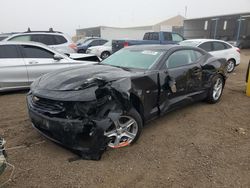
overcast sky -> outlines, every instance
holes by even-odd
[[[191,18],[243,12],[250,12],[250,0],[168,0],[87,0],[7,0],[0,0],[0,33],[3,32],[26,31],[29,26],[33,30],[46,30],[51,27],[74,36],[76,28],[81,28],[105,25],[103,26],[124,27],[137,26],[152,25],[178,14],[185,15],[185,6],[187,6],[187,18]]]

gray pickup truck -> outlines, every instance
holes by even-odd
[[[127,46],[138,45],[160,44],[164,45],[169,44],[177,44],[185,39],[180,35],[176,33],[170,32],[166,32],[160,31],[162,32],[148,32],[144,34],[143,40],[113,40],[112,43],[112,53],[114,53],[119,50]]]

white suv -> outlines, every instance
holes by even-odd
[[[62,53],[68,54],[77,52],[76,51],[76,46],[70,38],[66,35],[60,32],[54,31],[51,29],[48,31],[32,31],[28,30],[27,32],[20,33],[12,35],[2,41],[14,41],[25,42],[29,42],[29,41],[42,43],[47,45],[53,48]]]

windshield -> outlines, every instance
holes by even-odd
[[[144,50],[126,49],[122,49],[103,61],[102,60],[102,64],[106,64],[114,66],[115,66],[127,68],[149,69],[153,66],[156,61],[160,58],[163,53],[162,51],[148,50]]]
[[[199,41],[191,41],[185,40],[187,41],[183,41],[179,43],[180,45],[185,46],[191,46],[195,47],[199,45],[201,42]]]

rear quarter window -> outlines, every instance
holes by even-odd
[[[58,45],[62,44],[67,43],[67,42],[66,38],[60,35],[54,35],[55,40],[55,44]]]
[[[229,45],[230,44],[224,43],[225,49],[229,49],[233,47]]]
[[[213,42],[213,51],[216,51],[225,50],[226,48],[224,44],[225,43],[217,42]]]
[[[211,52],[213,50],[212,43],[210,42],[207,42],[200,44],[198,47],[208,52]]]

